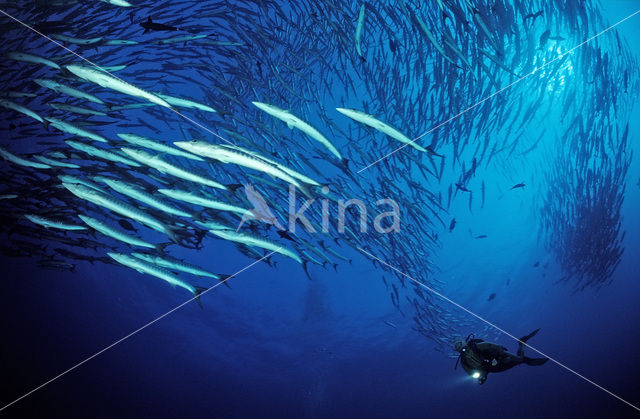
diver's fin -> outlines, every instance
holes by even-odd
[[[539,328],[535,330],[528,335],[525,336],[519,339],[522,342],[526,342],[531,338],[537,334],[540,329],[541,328]]]
[[[524,357],[524,363],[531,366],[537,366],[542,365],[548,361],[550,359],[546,358],[532,358]]]
[[[195,286],[194,285],[195,291],[195,299],[200,307],[201,308],[203,309],[203,307],[200,300],[200,295],[209,289],[205,287]]]

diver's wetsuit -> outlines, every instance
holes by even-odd
[[[524,355],[524,343],[538,332],[538,328],[530,334],[520,339],[517,355],[510,354],[505,347],[478,339],[468,339],[466,345],[460,349],[460,362],[464,370],[471,376],[477,379],[479,384],[483,384],[487,378],[487,374],[491,372],[502,372],[522,363],[529,365],[543,365],[549,358],[529,358]]]

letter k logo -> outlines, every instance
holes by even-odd
[[[250,201],[254,208],[247,210],[243,215],[241,221],[236,230],[237,232],[245,222],[253,219],[261,221],[268,224],[273,225],[279,230],[284,230],[280,223],[271,210],[263,196],[254,188],[252,184],[248,183],[244,185],[244,190],[248,200]]]

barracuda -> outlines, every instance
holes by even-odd
[[[86,227],[82,226],[69,224],[54,220],[51,220],[41,216],[33,214],[25,214],[24,217],[34,223],[42,226],[46,228],[51,228],[64,230],[69,231],[75,231],[86,230]]]
[[[313,139],[317,141],[327,148],[334,155],[342,161],[342,156],[329,140],[316,129],[301,119],[287,111],[272,105],[259,102],[251,102],[257,107],[272,116],[285,122],[290,129],[297,128]]]
[[[221,145],[219,146],[239,151],[265,161],[275,166],[286,173],[297,179],[298,179],[307,184],[315,186],[320,186],[320,184],[315,180],[293,170],[275,161],[252,151],[243,148],[238,146],[226,145]]]
[[[100,0],[100,1],[117,6],[124,7],[132,7],[133,5],[127,1],[125,0]]]
[[[138,41],[128,40],[115,39],[113,40],[107,40],[103,41],[101,45],[110,46],[131,45],[136,45],[140,43]]]
[[[95,96],[91,94],[87,93],[75,88],[62,84],[53,80],[45,79],[34,79],[34,82],[41,86],[69,96],[75,97],[99,104],[105,104],[102,100]]]
[[[44,65],[59,70],[60,66],[54,62],[48,59],[32,54],[25,53],[19,52],[11,52],[6,54],[6,57],[18,61],[27,62],[27,63]]]
[[[64,142],[73,148],[81,151],[92,156],[115,162],[124,164],[135,167],[140,167],[141,165],[134,161],[115,153],[102,149],[83,143],[71,140],[67,140]]]
[[[159,189],[158,192],[171,198],[192,204],[223,211],[228,211],[243,214],[247,211],[246,209],[221,202],[210,199],[202,196],[196,195],[188,191],[169,189]]]
[[[152,139],[135,134],[127,133],[118,133],[117,136],[128,143],[138,146],[154,150],[163,153],[186,158],[198,161],[205,161],[198,156],[153,140]]]
[[[103,71],[111,73],[114,72],[120,71],[128,67],[126,66],[128,65],[116,65],[112,66],[102,66],[101,68]]]
[[[161,98],[153,94],[124,81],[114,77],[103,71],[90,67],[75,65],[69,65],[65,68],[75,75],[81,78],[99,85],[106,88],[112,89],[127,95],[137,97],[162,106],[170,108],[172,106]]]
[[[92,38],[77,38],[68,36],[61,34],[51,34],[50,37],[57,40],[74,44],[79,45],[89,45],[94,44],[99,42],[103,39],[102,37]]]
[[[208,106],[191,100],[180,98],[175,97],[163,94],[156,93],[157,96],[165,100],[171,105],[179,107],[187,108],[196,109],[208,112],[216,113],[216,110]]]
[[[426,152],[427,150],[409,139],[409,138],[391,126],[363,112],[357,110],[342,108],[336,108],[337,111],[352,119],[377,130],[401,142],[411,146],[422,152]]]
[[[73,184],[63,183],[63,186],[76,196],[100,206],[111,210],[125,217],[130,218],[155,230],[166,234],[175,242],[177,242],[174,232],[166,225],[151,215],[147,214],[127,203],[111,196],[104,194],[80,184]]]
[[[16,91],[3,91],[5,92],[0,92],[0,96],[10,97],[15,98],[23,98],[27,97],[28,98],[32,98],[37,96],[36,94],[24,92]]]
[[[230,163],[238,165],[263,172],[292,184],[304,191],[303,185],[295,178],[283,171],[261,159],[223,147],[195,140],[187,142],[174,142],[176,146],[193,153],[201,156],[206,157],[220,161],[224,163]]]
[[[174,287],[177,286],[185,289],[192,293],[200,305],[199,295],[207,288],[205,288],[194,286],[181,280],[175,275],[169,271],[132,256],[119,253],[107,252],[108,256],[121,264],[144,274],[149,274],[165,281]]]
[[[44,124],[44,119],[34,112],[24,106],[5,99],[0,99],[0,106],[10,109],[28,116]]]
[[[76,113],[82,115],[107,116],[107,114],[103,112],[71,105],[60,103],[49,103],[48,105],[54,109]]]
[[[53,126],[59,130],[65,132],[69,134],[75,135],[93,140],[98,142],[102,142],[107,143],[108,141],[107,139],[99,135],[79,127],[67,122],[61,120],[57,118],[49,117],[45,118],[49,123]]]
[[[364,57],[362,53],[361,44],[362,29],[363,29],[365,14],[365,4],[362,4],[359,13],[356,30],[355,35],[355,42],[356,50],[359,56],[364,60]]]
[[[193,40],[203,39],[209,36],[208,34],[199,34],[201,35],[196,35],[180,36],[166,39],[160,40],[155,43],[159,44],[167,44],[184,42],[188,41]]]
[[[224,185],[202,176],[193,173],[185,169],[162,160],[159,155],[153,155],[144,151],[127,148],[122,148],[122,151],[126,154],[139,162],[155,169],[162,173],[177,177],[186,180],[204,185],[226,190],[227,189]]]
[[[96,184],[88,180],[69,175],[58,175],[58,179],[63,183],[74,184],[79,184],[84,186],[95,190],[104,194],[107,194],[107,191]]]
[[[208,277],[219,280],[221,276],[207,271],[197,266],[185,263],[181,261],[172,259],[163,258],[158,256],[140,253],[132,253],[132,256],[163,268],[192,274],[198,276]]]
[[[152,195],[133,185],[119,180],[100,176],[94,180],[102,182],[106,184],[114,190],[166,213],[179,216],[191,218],[191,214],[185,212],[179,209],[173,207],[163,202]]]
[[[34,168],[39,169],[51,169],[52,167],[46,164],[34,162],[27,160],[16,155],[1,147],[0,148],[0,156],[9,161],[21,166]]]
[[[77,169],[82,168],[79,165],[70,163],[60,162],[56,160],[49,158],[45,156],[37,155],[36,155],[32,157],[40,161],[45,164],[47,164],[53,167],[60,167],[64,168]]]
[[[137,237],[128,234],[118,229],[113,228],[102,221],[96,219],[85,215],[79,214],[78,217],[90,227],[106,236],[110,237],[116,240],[130,245],[153,249],[160,250],[160,246],[155,245]]]
[[[293,259],[302,264],[303,263],[299,255],[292,250],[265,239],[243,233],[236,232],[230,229],[211,229],[210,232],[215,235],[225,240],[231,241],[249,246],[253,246],[279,253]]]

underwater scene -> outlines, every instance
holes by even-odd
[[[294,1],[262,0],[0,0],[0,143],[1,377],[2,417],[112,418],[116,417],[303,418],[623,418],[640,416],[640,217],[640,106],[640,0],[311,0]]]

